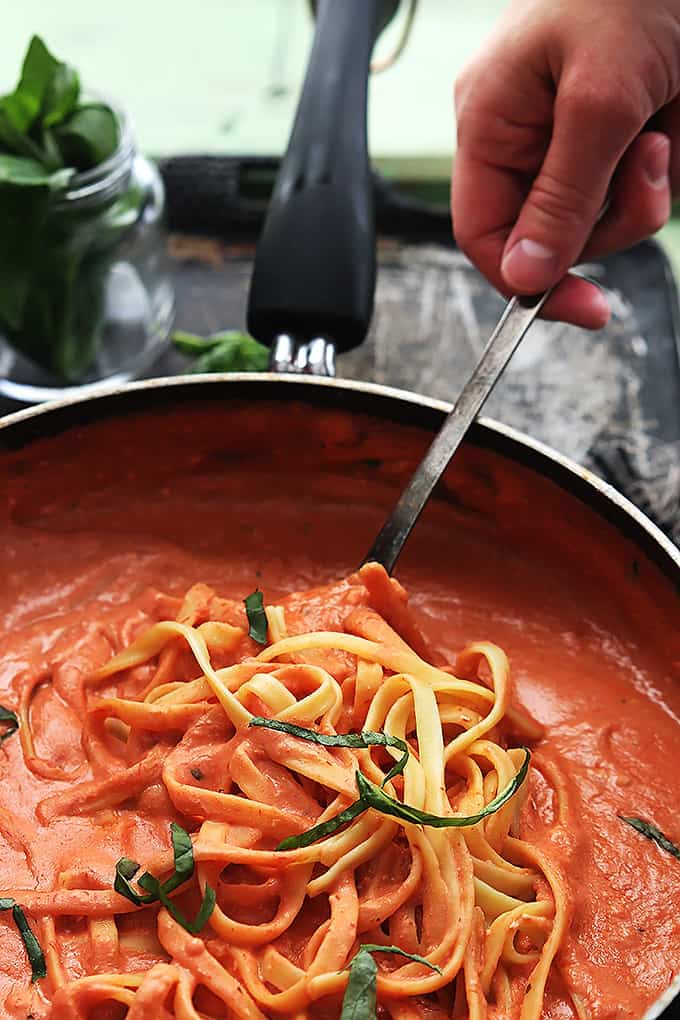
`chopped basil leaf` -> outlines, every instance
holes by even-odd
[[[19,729],[19,721],[17,715],[12,711],[0,705],[0,724],[5,723],[7,724],[6,728],[0,733],[0,744],[11,736]]]
[[[366,778],[360,771],[354,773],[360,798],[338,815],[302,833],[285,839],[275,849],[279,851],[291,850],[308,846],[320,839],[331,834],[369,808],[412,823],[438,828],[472,826],[501,808],[516,792],[522,784],[526,776],[530,760],[530,752],[525,748],[525,759],[517,774],[504,790],[502,791],[477,814],[469,816],[437,816],[419,810],[390,797],[379,787]]]
[[[204,774],[201,769],[196,767],[190,769],[190,773],[195,780],[199,782],[203,780]]]
[[[619,815],[619,819],[626,823],[648,839],[654,842],[661,848],[680,861],[680,848],[673,843],[662,831],[652,823],[636,817],[627,817]]]
[[[194,871],[193,845],[190,837],[185,830],[175,823],[170,823],[171,834],[174,856],[175,874],[163,884],[163,888],[166,893],[172,892],[191,877]]]
[[[192,934],[198,934],[203,928],[211,916],[215,906],[216,898],[215,890],[211,886],[206,884],[204,896],[198,912],[193,921],[188,921],[172,900],[168,898],[163,888],[159,888],[159,900],[174,919],[178,923],[188,932]]]
[[[136,862],[128,858],[122,857],[116,864],[114,884],[114,890],[135,904],[139,904],[141,901],[139,895],[134,891],[130,885],[130,879],[132,879],[139,869],[140,865]]]
[[[12,898],[0,898],[0,911],[11,909],[14,921],[22,939],[32,971],[32,981],[35,982],[46,977],[47,971],[45,958],[39,942],[31,929],[21,906]]]
[[[265,371],[268,366],[270,352],[268,348],[260,344],[247,334],[236,330],[230,330],[214,334],[206,338],[186,332],[175,332],[172,337],[173,342],[185,355],[197,357],[191,368],[191,372],[218,372]]]
[[[389,953],[401,956],[413,962],[419,963],[441,975],[442,972],[440,967],[431,963],[423,957],[417,954],[410,953],[398,947],[389,945],[385,946],[378,944],[361,944],[358,951],[373,952],[382,952]]]
[[[197,917],[192,921],[187,920],[168,895],[193,876],[194,870],[193,846],[190,835],[174,822],[170,825],[174,857],[174,874],[162,884],[157,877],[148,872],[142,874],[137,883],[148,895],[140,896],[130,884],[141,866],[130,858],[122,858],[117,862],[114,889],[137,906],[148,905],[155,902],[160,902],[177,922],[189,932],[195,934],[201,930],[213,912],[216,900],[215,891],[207,884],[204,895]]]
[[[367,810],[368,806],[361,800],[357,800],[345,810],[327,821],[319,824],[304,832],[287,838],[277,845],[276,851],[287,851],[309,846],[318,840],[334,833],[340,828]]]
[[[186,928],[194,935],[201,931],[211,916],[215,906],[216,900],[216,891],[208,884],[206,883],[204,897],[200,909],[190,928]]]
[[[177,887],[169,885],[174,878],[161,884],[157,878],[147,872],[138,880],[138,884],[148,892],[149,896],[141,899],[139,903],[159,902],[184,929],[192,934],[196,934],[202,930],[213,911],[216,900],[216,894],[213,888],[207,885],[201,905],[195,919],[191,921],[187,919],[179,908],[170,897],[169,893]]]
[[[264,645],[267,641],[267,631],[268,627],[266,615],[264,610],[263,597],[262,592],[257,589],[244,599],[244,603],[249,624],[249,636],[258,643]]]
[[[392,746],[403,752],[401,758],[395,762],[383,781],[383,785],[395,776],[403,773],[409,757],[409,749],[406,743],[400,739],[387,734],[368,731],[357,733],[336,734],[330,735],[319,733],[313,730],[296,726],[282,721],[260,717],[254,717],[248,725],[263,727],[285,733],[320,745],[332,747],[366,748],[373,746]]]
[[[149,894],[147,897],[142,898],[143,902],[153,902],[159,899],[159,890],[161,885],[158,879],[149,872],[145,872],[137,881],[139,886]]]
[[[153,895],[143,897],[138,894],[133,888],[130,881],[139,871],[140,865],[136,862],[128,858],[123,857],[117,862],[115,871],[114,890],[134,904],[139,906],[154,902],[155,898]]]
[[[352,961],[349,970],[349,978],[343,999],[341,1016],[339,1020],[375,1020],[377,1000],[377,966],[369,952],[360,950]]]
[[[12,910],[13,918],[21,936],[32,970],[32,981],[35,982],[46,977],[47,973],[46,962],[40,945],[29,925],[21,906],[15,904]]]
[[[117,117],[110,107],[102,103],[80,103],[55,129],[55,135],[63,163],[83,171],[100,164],[116,151],[118,144],[120,131]]]
[[[499,810],[517,791],[526,777],[530,760],[530,752],[525,748],[525,759],[517,774],[504,790],[502,791],[479,812],[469,816],[438,816],[427,813],[389,797],[382,789],[370,781],[360,772],[356,772],[356,780],[361,802],[370,807],[384,814],[392,816],[408,822],[438,828],[471,826]]]
[[[379,952],[396,954],[423,965],[440,974],[442,970],[417,954],[413,954],[394,946],[385,946],[377,944],[362,944],[349,966],[349,979],[344,995],[340,1020],[375,1020],[377,1001],[377,966],[370,953]]]

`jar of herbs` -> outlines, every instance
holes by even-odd
[[[126,381],[146,371],[166,344],[172,323],[174,304],[165,251],[163,223],[164,196],[161,178],[155,166],[137,151],[130,119],[113,103],[95,94],[81,94],[78,76],[71,67],[55,59],[37,37],[31,41],[17,90],[0,100],[0,394],[19,401],[34,402],[66,395],[77,389]]]

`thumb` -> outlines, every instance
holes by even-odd
[[[556,96],[553,133],[544,161],[504,248],[501,271],[506,284],[515,293],[533,293],[541,291],[557,282],[578,259],[596,222],[616,166],[630,143],[644,125],[644,112],[637,110],[628,93],[619,94],[611,93],[609,102],[603,95],[571,90]]]

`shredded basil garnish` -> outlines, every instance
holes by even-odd
[[[379,952],[389,953],[401,956],[413,962],[419,963],[441,975],[442,972],[440,967],[430,962],[425,958],[417,954],[410,953],[398,947],[390,945],[384,946],[380,944],[360,944],[359,951],[364,951],[368,953]]]
[[[137,906],[151,903],[155,901],[155,897],[151,896],[140,896],[133,888],[130,883],[139,870],[140,866],[137,862],[123,856],[116,864],[114,884],[114,890]]]
[[[138,886],[145,891],[146,895],[141,895],[132,887],[131,882],[141,867],[137,862],[124,857],[117,862],[114,883],[114,890],[137,906],[160,902],[176,921],[190,933],[197,934],[205,926],[213,911],[216,900],[215,890],[207,884],[199,911],[193,921],[187,920],[169,895],[193,876],[194,870],[193,844],[188,833],[175,823],[170,825],[174,857],[174,874],[162,884],[157,877],[148,872],[143,873],[137,881]]]
[[[393,816],[405,821],[436,828],[461,827],[472,826],[497,811],[512,798],[524,781],[527,773],[530,760],[530,752],[525,748],[525,759],[517,774],[503,790],[478,813],[467,816],[438,816],[427,813],[389,797],[383,790],[368,779],[360,772],[356,772],[356,779],[361,801],[370,807],[384,814]]]
[[[398,775],[403,773],[409,757],[409,749],[406,743],[399,738],[383,733],[364,731],[357,733],[334,734],[330,735],[324,734],[281,721],[259,717],[254,717],[248,725],[263,727],[288,734],[321,745],[331,747],[366,748],[373,746],[393,746],[402,752],[401,758],[395,762],[383,781],[383,786],[391,779]]]
[[[345,810],[325,822],[321,823],[302,833],[288,837],[277,845],[276,850],[280,851],[293,850],[308,846],[320,839],[332,834],[344,825],[366,811],[369,807],[361,800],[357,800]]]
[[[147,873],[139,879],[139,884],[149,892],[152,902],[158,901],[185,930],[193,935],[199,933],[205,925],[213,912],[216,900],[216,892],[211,886],[206,884],[204,896],[200,907],[193,921],[187,919],[168,894],[168,883],[161,884],[154,876]]]
[[[300,834],[289,837],[277,846],[276,850],[292,850],[311,845],[319,839],[331,834],[343,825],[352,820],[369,808],[411,823],[437,828],[460,827],[472,826],[497,811],[512,798],[526,778],[531,755],[528,749],[524,748],[525,756],[524,761],[517,774],[505,788],[478,813],[468,816],[437,816],[422,811],[388,796],[382,789],[368,779],[359,770],[354,774],[360,798],[338,815]]]
[[[0,898],[0,911],[12,910],[13,919],[22,939],[32,971],[32,983],[47,977],[47,972],[45,958],[39,942],[31,929],[21,906],[12,898]]]
[[[0,744],[12,736],[19,728],[19,719],[15,713],[5,707],[0,705],[0,724],[7,724],[5,729],[0,732]]]
[[[673,843],[661,830],[652,823],[637,817],[629,817],[618,815],[619,819],[633,828],[648,839],[656,843],[659,847],[667,852],[680,861],[680,848]]]
[[[173,849],[175,873],[163,886],[164,891],[168,893],[173,891],[193,876],[194,868],[193,845],[189,834],[174,822],[170,826]]]
[[[349,979],[344,995],[340,1020],[373,1020],[376,1016],[377,994],[377,966],[370,953],[359,951],[352,961],[349,970]]]
[[[244,603],[249,624],[249,636],[258,643],[263,645],[267,643],[267,631],[268,627],[266,614],[264,610],[263,596],[261,590],[257,589],[244,599]]]
[[[370,954],[374,952],[382,952],[400,955],[413,962],[418,962],[441,975],[441,969],[417,954],[413,954],[394,946],[385,946],[377,944],[361,944],[349,967],[349,979],[343,1000],[342,1011],[340,1020],[375,1020],[377,1000],[377,965]]]

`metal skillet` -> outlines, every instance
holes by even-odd
[[[38,479],[43,458],[53,449],[76,466],[86,437],[103,422],[123,422],[140,413],[150,420],[186,412],[188,424],[196,406],[213,409],[216,424],[225,409],[236,408],[244,415],[275,404],[280,429],[294,428],[300,420],[294,409],[307,408],[301,446],[319,450],[307,459],[307,469],[329,470],[322,444],[315,443],[328,410],[336,409],[353,419],[393,425],[397,438],[404,425],[421,433],[423,449],[451,410],[447,405],[380,386],[339,381],[321,377],[332,372],[335,350],[347,350],[363,339],[371,315],[375,258],[365,124],[367,67],[375,36],[397,4],[386,0],[349,0],[321,4],[314,48],[290,146],[282,168],[260,250],[250,303],[251,331],[273,345],[272,372],[258,376],[249,374],[152,380],[12,415],[0,422],[0,474],[23,475],[28,487]],[[467,471],[466,479],[484,474],[490,463],[498,468],[498,478],[512,480],[513,501],[494,487],[484,489],[485,511],[492,517],[519,516],[523,500],[556,507],[578,527],[597,529],[606,549],[611,538],[613,558],[624,545],[637,567],[639,590],[677,612],[680,608],[680,553],[644,516],[610,487],[559,454],[503,425],[479,419],[468,433],[462,450],[468,467],[449,472]],[[372,465],[351,461],[346,467],[348,480],[360,483],[371,475]],[[81,478],[81,490],[54,494],[56,502],[86,496],[93,480]],[[392,502],[415,462],[392,474]],[[172,463],[174,433],[164,446],[154,446],[153,455]],[[460,496],[461,486],[446,487],[446,478],[434,502]],[[677,986],[648,1011],[645,1020],[661,1015]],[[277,460],[277,432],[271,433],[271,461]],[[142,424],[138,440],[140,448],[150,444]],[[393,451],[396,460],[400,454],[398,437]],[[290,230],[299,240],[291,249]],[[366,550],[356,549],[357,561]]]
[[[176,453],[189,450],[212,471],[235,472],[250,456],[246,441],[223,431],[207,450],[194,439],[193,414],[207,412],[217,431],[274,407],[275,422],[265,459],[279,471],[281,438],[296,438],[305,456],[305,477],[290,479],[290,503],[313,501],[320,481],[339,468],[327,458],[325,427],[329,414],[337,413],[350,424],[364,420],[370,428],[387,429],[395,438],[386,458],[387,475],[376,523],[392,506],[418,459],[404,460],[403,430],[418,436],[421,455],[452,409],[448,404],[377,385],[309,377],[244,374],[170,378],[137,383],[90,398],[19,412],[0,421],[0,492],[19,485],[37,514],[42,494],[50,509],[43,526],[51,527],[51,520],[73,501],[83,504],[90,527],[96,529],[103,506],[97,491],[101,480],[80,469],[84,451],[97,445],[97,430],[135,424],[135,451],[149,463],[165,462],[165,477],[172,486]],[[595,534],[603,561],[595,568],[602,588],[609,591],[611,573],[624,585],[626,573],[636,573],[636,590],[645,601],[664,607],[670,629],[680,616],[680,552],[641,512],[604,482],[555,451],[498,422],[477,419],[405,549],[404,569],[412,551],[421,556],[424,569],[441,554],[437,546],[427,549],[428,514],[438,511],[442,519],[450,517],[450,543],[465,541],[457,511],[463,499],[472,515],[485,515],[491,529],[502,523],[504,542],[528,556],[541,555],[523,535],[521,517],[527,504],[535,513],[553,516],[557,542],[566,535]],[[360,446],[343,449],[343,474],[349,489],[369,484],[379,468],[369,463]],[[672,1000],[680,991],[679,981],[645,1015],[644,1020],[678,1016]],[[56,460],[64,466],[63,490],[46,492],[40,479],[45,467]],[[370,530],[345,565],[350,571],[369,546]],[[104,473],[126,475],[125,449],[121,450],[121,462],[102,465]],[[328,580],[336,573],[335,536],[329,535]],[[0,545],[7,545],[4,516],[24,512],[6,507],[0,509]],[[257,540],[253,543],[253,560],[261,563]],[[126,489],[131,501],[141,498],[132,486]],[[302,535],[289,558],[306,543]],[[296,540],[284,529],[282,541]],[[195,480],[184,475],[177,485]]]

